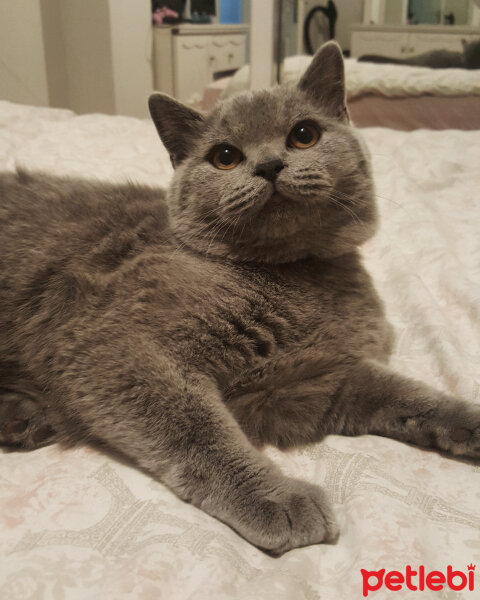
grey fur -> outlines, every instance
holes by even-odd
[[[178,496],[222,520],[256,546],[277,555],[299,546],[336,540],[338,528],[324,492],[312,484],[286,477],[259,450],[267,442],[284,448],[314,442],[333,432],[352,436],[371,432],[477,459],[480,453],[480,409],[394,373],[386,366],[393,338],[381,303],[356,249],[376,231],[376,212],[368,158],[349,123],[345,107],[341,54],[333,42],[321,48],[299,87],[280,87],[230,98],[205,118],[165,96],[153,96],[150,103],[155,122],[177,168],[165,203],[164,192],[135,185],[112,186],[19,173],[0,176],[2,249],[0,255],[0,391],[1,440],[3,444],[28,450],[50,442],[99,444],[119,452],[174,490]],[[294,124],[306,119],[317,124],[322,136],[316,145],[300,151],[285,142]],[[213,145],[226,142],[242,150],[245,159],[233,170],[218,170],[207,160]],[[274,182],[254,173],[259,165],[273,160],[282,165]]]

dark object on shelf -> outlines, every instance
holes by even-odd
[[[211,16],[209,14],[197,13],[192,13],[191,18],[188,22],[200,24],[208,24],[212,22]]]
[[[444,16],[444,23],[447,25],[455,25],[455,16],[453,12],[450,13],[445,15]]]
[[[201,16],[207,15],[214,16],[216,13],[216,5],[215,0],[191,0],[191,11],[192,17],[194,13],[195,13]]]
[[[180,18],[170,17],[166,16],[168,17],[164,17],[163,22],[163,24],[177,24],[180,22]]]
[[[333,0],[328,0],[327,6],[325,7],[319,5],[312,8],[308,13],[305,19],[303,31],[304,41],[304,45],[308,53],[312,55],[315,53],[316,49],[312,45],[310,33],[310,28],[313,20],[318,13],[322,13],[328,21],[328,29],[329,39],[333,39],[335,36],[335,26],[338,15],[338,12],[334,3]]]
[[[161,9],[165,6],[170,9],[176,12],[182,17],[185,9],[186,0],[152,0],[152,13],[154,13],[157,9]]]

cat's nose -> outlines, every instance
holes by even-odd
[[[274,159],[262,163],[257,166],[255,170],[255,175],[260,176],[264,178],[273,183],[277,177],[278,173],[286,166],[283,161],[279,159]]]

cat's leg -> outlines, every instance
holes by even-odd
[[[480,406],[456,398],[395,372],[388,367],[373,360],[363,360],[356,364],[350,371],[336,399],[335,420],[330,423],[331,431],[348,435],[375,434],[396,439],[429,448],[445,451],[454,455],[480,459]]]
[[[56,442],[56,434],[50,422],[47,412],[40,401],[36,397],[22,389],[8,388],[0,388],[0,446],[16,450],[32,450]]]
[[[342,356],[331,362],[314,356],[302,355],[294,359],[281,360],[247,377],[245,382],[239,382],[226,393],[226,403],[246,434],[256,446],[268,443],[284,448],[315,442],[330,434],[357,435],[370,433],[390,437],[414,444],[446,451],[455,455],[480,458],[480,406],[457,399],[395,372],[385,365],[375,360],[360,360]]]
[[[130,365],[127,352],[121,352],[121,360],[112,359],[112,346],[98,351],[103,359],[79,357],[83,365],[71,364],[59,381],[59,397],[68,398],[68,410],[77,414],[87,438],[121,453],[168,486],[180,497],[226,523],[253,544],[276,555],[296,547],[336,540],[338,530],[327,499],[321,489],[309,483],[284,476],[276,466],[251,445],[225,406],[215,385],[205,378],[187,375],[170,360],[159,356],[158,349],[147,354],[137,346]]]
[[[316,442],[329,433],[333,433],[332,412],[335,402],[335,396],[338,392],[352,363],[346,356],[334,358],[319,356],[316,350],[312,348],[266,362],[263,366],[243,374],[224,391],[225,403],[247,436],[255,446],[260,447],[267,443],[284,449]]]

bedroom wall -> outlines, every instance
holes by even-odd
[[[153,87],[151,63],[152,38],[150,0],[0,0],[0,99],[32,105],[68,108],[80,113],[97,112],[148,117],[147,98]]]
[[[49,101],[50,106],[59,108],[68,106],[68,97],[67,74],[65,59],[64,39],[61,15],[61,0],[40,0],[40,9],[46,71]]]
[[[153,89],[152,56],[152,33],[150,0],[136,1],[135,10],[132,10],[132,0],[109,0],[111,57],[113,69],[113,84],[115,113],[144,117],[148,116],[147,98]]]
[[[336,38],[343,50],[350,50],[350,30],[351,26],[362,22],[363,18],[363,10],[364,0],[334,0],[338,11],[338,18],[336,28]]]
[[[61,0],[61,16],[67,77],[68,99],[68,107],[79,113],[94,112],[115,113],[114,97],[113,74],[109,21],[110,16],[108,0]]]
[[[0,98],[8,101],[43,106],[49,106],[49,97],[42,28],[41,9],[39,0],[0,0]]]

